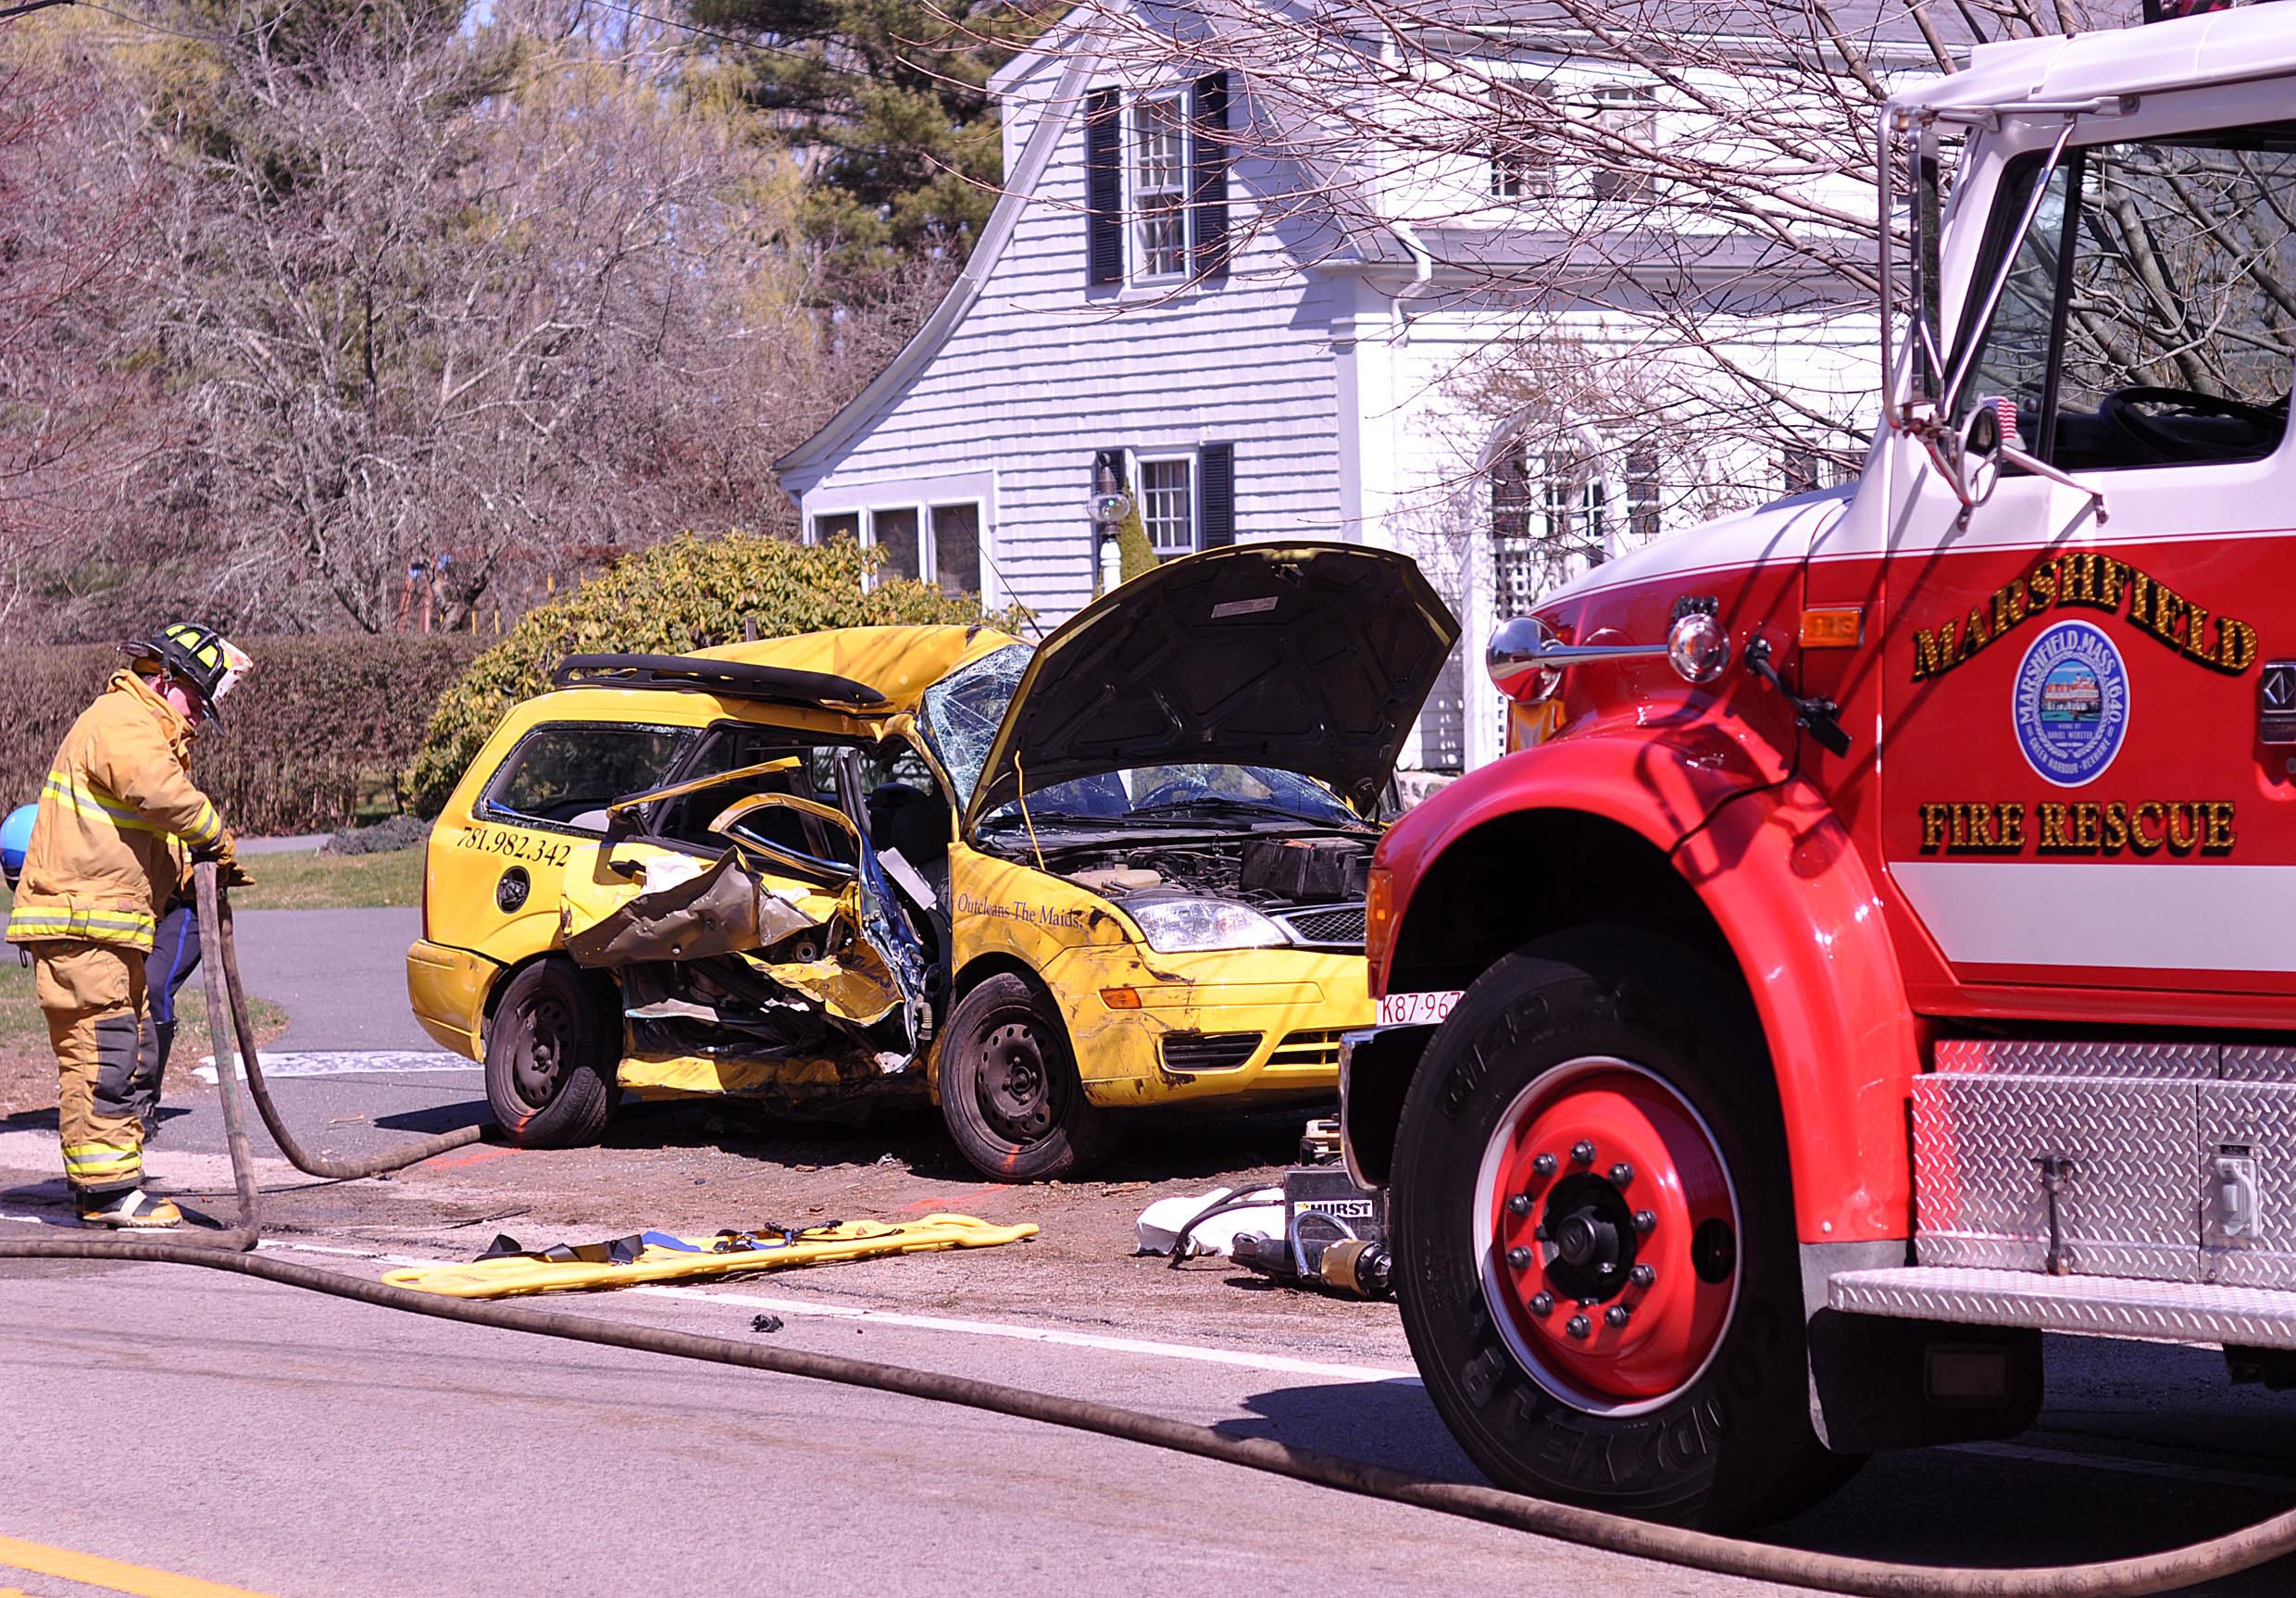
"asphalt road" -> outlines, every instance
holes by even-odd
[[[272,1594],[798,1592],[827,1593],[1743,1593],[1764,1585],[1671,1571],[1055,1429],[868,1392],[435,1323],[229,1278],[160,1267],[48,1265],[0,1267],[0,1339],[11,1381],[0,1532]],[[1885,1459],[1780,1540],[1880,1556],[2002,1563],[2096,1557],[2227,1528],[2296,1500],[2285,1400],[2227,1399],[2201,1355],[2064,1341],[2053,1348],[2056,1392],[2041,1437],[2012,1450],[1935,1451]],[[997,1330],[947,1330],[830,1313],[769,1283],[674,1296],[629,1292],[583,1300],[580,1311],[1017,1381],[1458,1479],[1469,1476],[1413,1380],[1254,1368],[1278,1350],[1230,1347],[1222,1365],[1182,1355],[1020,1342]],[[92,1421],[150,1492],[91,1492],[84,1449]],[[2286,1593],[2293,1573],[2283,1567],[2215,1584],[2216,1594]],[[357,1270],[370,1264],[289,1247],[288,1255]],[[780,1332],[749,1330],[762,1306],[784,1316]]]
[[[239,966],[245,989],[283,1005],[290,1017],[290,1029],[274,1045],[281,1050],[437,1049],[412,1017],[406,999],[406,950],[420,934],[420,911],[409,908],[380,909],[240,911],[233,915]]]
[[[1668,1570],[1042,1426],[875,1393],[447,1325],[181,1267],[0,1265],[0,1592],[192,1592],[156,1576],[112,1586],[27,1573],[25,1545],[72,1551],[263,1593],[1748,1593],[1762,1585]],[[1111,1402],[1456,1479],[1475,1479],[1417,1386],[1392,1308],[1261,1290],[1226,1267],[1176,1271],[1129,1255],[1129,1219],[1151,1196],[1260,1180],[1285,1156],[1281,1137],[1143,1136],[1103,1182],[1018,1190],[971,1180],[930,1117],[888,1117],[861,1130],[749,1122],[731,1111],[654,1108],[625,1113],[603,1148],[542,1155],[480,1145],[384,1182],[316,1183],[283,1166],[258,1139],[267,1221],[284,1257],[373,1275],[395,1258],[465,1258],[504,1227],[531,1242],[786,1217],[965,1211],[1043,1226],[1031,1243],[677,1289],[589,1295],[554,1307],[912,1364]],[[2215,1351],[2051,1339],[2048,1408],[2015,1443],[1884,1455],[1821,1506],[1768,1535],[1794,1545],[1921,1563],[2049,1564],[2154,1550],[2242,1525],[2296,1504],[2296,1394],[2228,1386]],[[295,1018],[287,1041],[306,1051],[407,1047],[398,963],[414,918],[388,912],[254,912],[240,918],[243,968]],[[478,1073],[395,1069],[281,1079],[285,1113],[339,1153],[484,1117]],[[151,1164],[156,1181],[218,1213],[226,1180],[215,1090],[181,1082]],[[0,1124],[0,1230],[63,1220],[51,1117]],[[2240,1598],[2296,1591],[2296,1565],[2204,1588]]]

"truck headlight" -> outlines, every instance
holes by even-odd
[[[1216,900],[1181,898],[1127,905],[1125,908],[1140,927],[1152,950],[1167,953],[1280,946],[1289,942],[1280,928],[1270,918],[1244,905]]]

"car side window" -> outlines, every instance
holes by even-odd
[[[2050,175],[1962,395],[1965,401],[2002,395],[2015,403],[2019,433],[2036,456],[2064,468],[2090,470],[2256,460],[2274,452],[2286,430],[2291,380],[2296,371],[2296,124],[2285,123],[2077,148]],[[2021,214],[2040,167],[2037,156],[2003,183],[2001,215]]]
[[[618,799],[659,785],[692,738],[686,730],[630,724],[553,723],[535,728],[518,743],[489,786],[480,810],[487,817],[602,835],[607,821],[606,806]]]
[[[738,800],[758,793],[776,793],[813,799],[820,797],[810,779],[811,745],[803,735],[782,729],[723,725],[713,730],[691,764],[678,775],[680,781],[694,780],[789,757],[798,760],[796,767],[742,779],[662,802],[646,830],[653,835],[713,848],[723,848],[726,839],[709,830],[711,821]]]

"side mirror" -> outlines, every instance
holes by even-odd
[[[1963,479],[1966,491],[1966,504],[1977,505],[1986,504],[1998,482],[2004,447],[2014,443],[2018,433],[2014,402],[2002,396],[1978,399],[1962,431]]]

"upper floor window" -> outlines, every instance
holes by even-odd
[[[1504,85],[1494,94],[1495,134],[1489,156],[1489,191],[1492,199],[1516,200],[1548,197],[1554,193],[1555,151],[1544,119],[1550,116],[1551,89],[1545,83]]]
[[[2048,174],[2040,206],[2013,260],[2004,291],[1960,394],[1964,408],[1982,396],[2011,399],[2025,446],[2061,468],[2097,469],[2249,460],[2271,454],[2286,431],[2291,379],[2296,377],[2296,121],[2074,149]],[[2010,221],[2021,216],[2042,169],[2038,155],[2011,169],[1995,206]],[[1997,266],[1989,263],[1977,281],[1989,283]]]
[[[1229,73],[1213,73],[1185,87],[1129,98],[1114,88],[1086,94],[1084,121],[1089,282],[1099,285],[1224,278],[1229,262]]]
[[[1142,101],[1135,109],[1134,161],[1132,170],[1133,276],[1136,280],[1179,276],[1188,269],[1188,132],[1184,97],[1177,94]]]
[[[1655,194],[1651,152],[1656,142],[1656,101],[1651,90],[1639,86],[1610,86],[1596,90],[1592,97],[1593,124],[1603,135],[1603,164],[1590,175],[1591,193],[1595,200],[1617,203],[1645,203]]]

